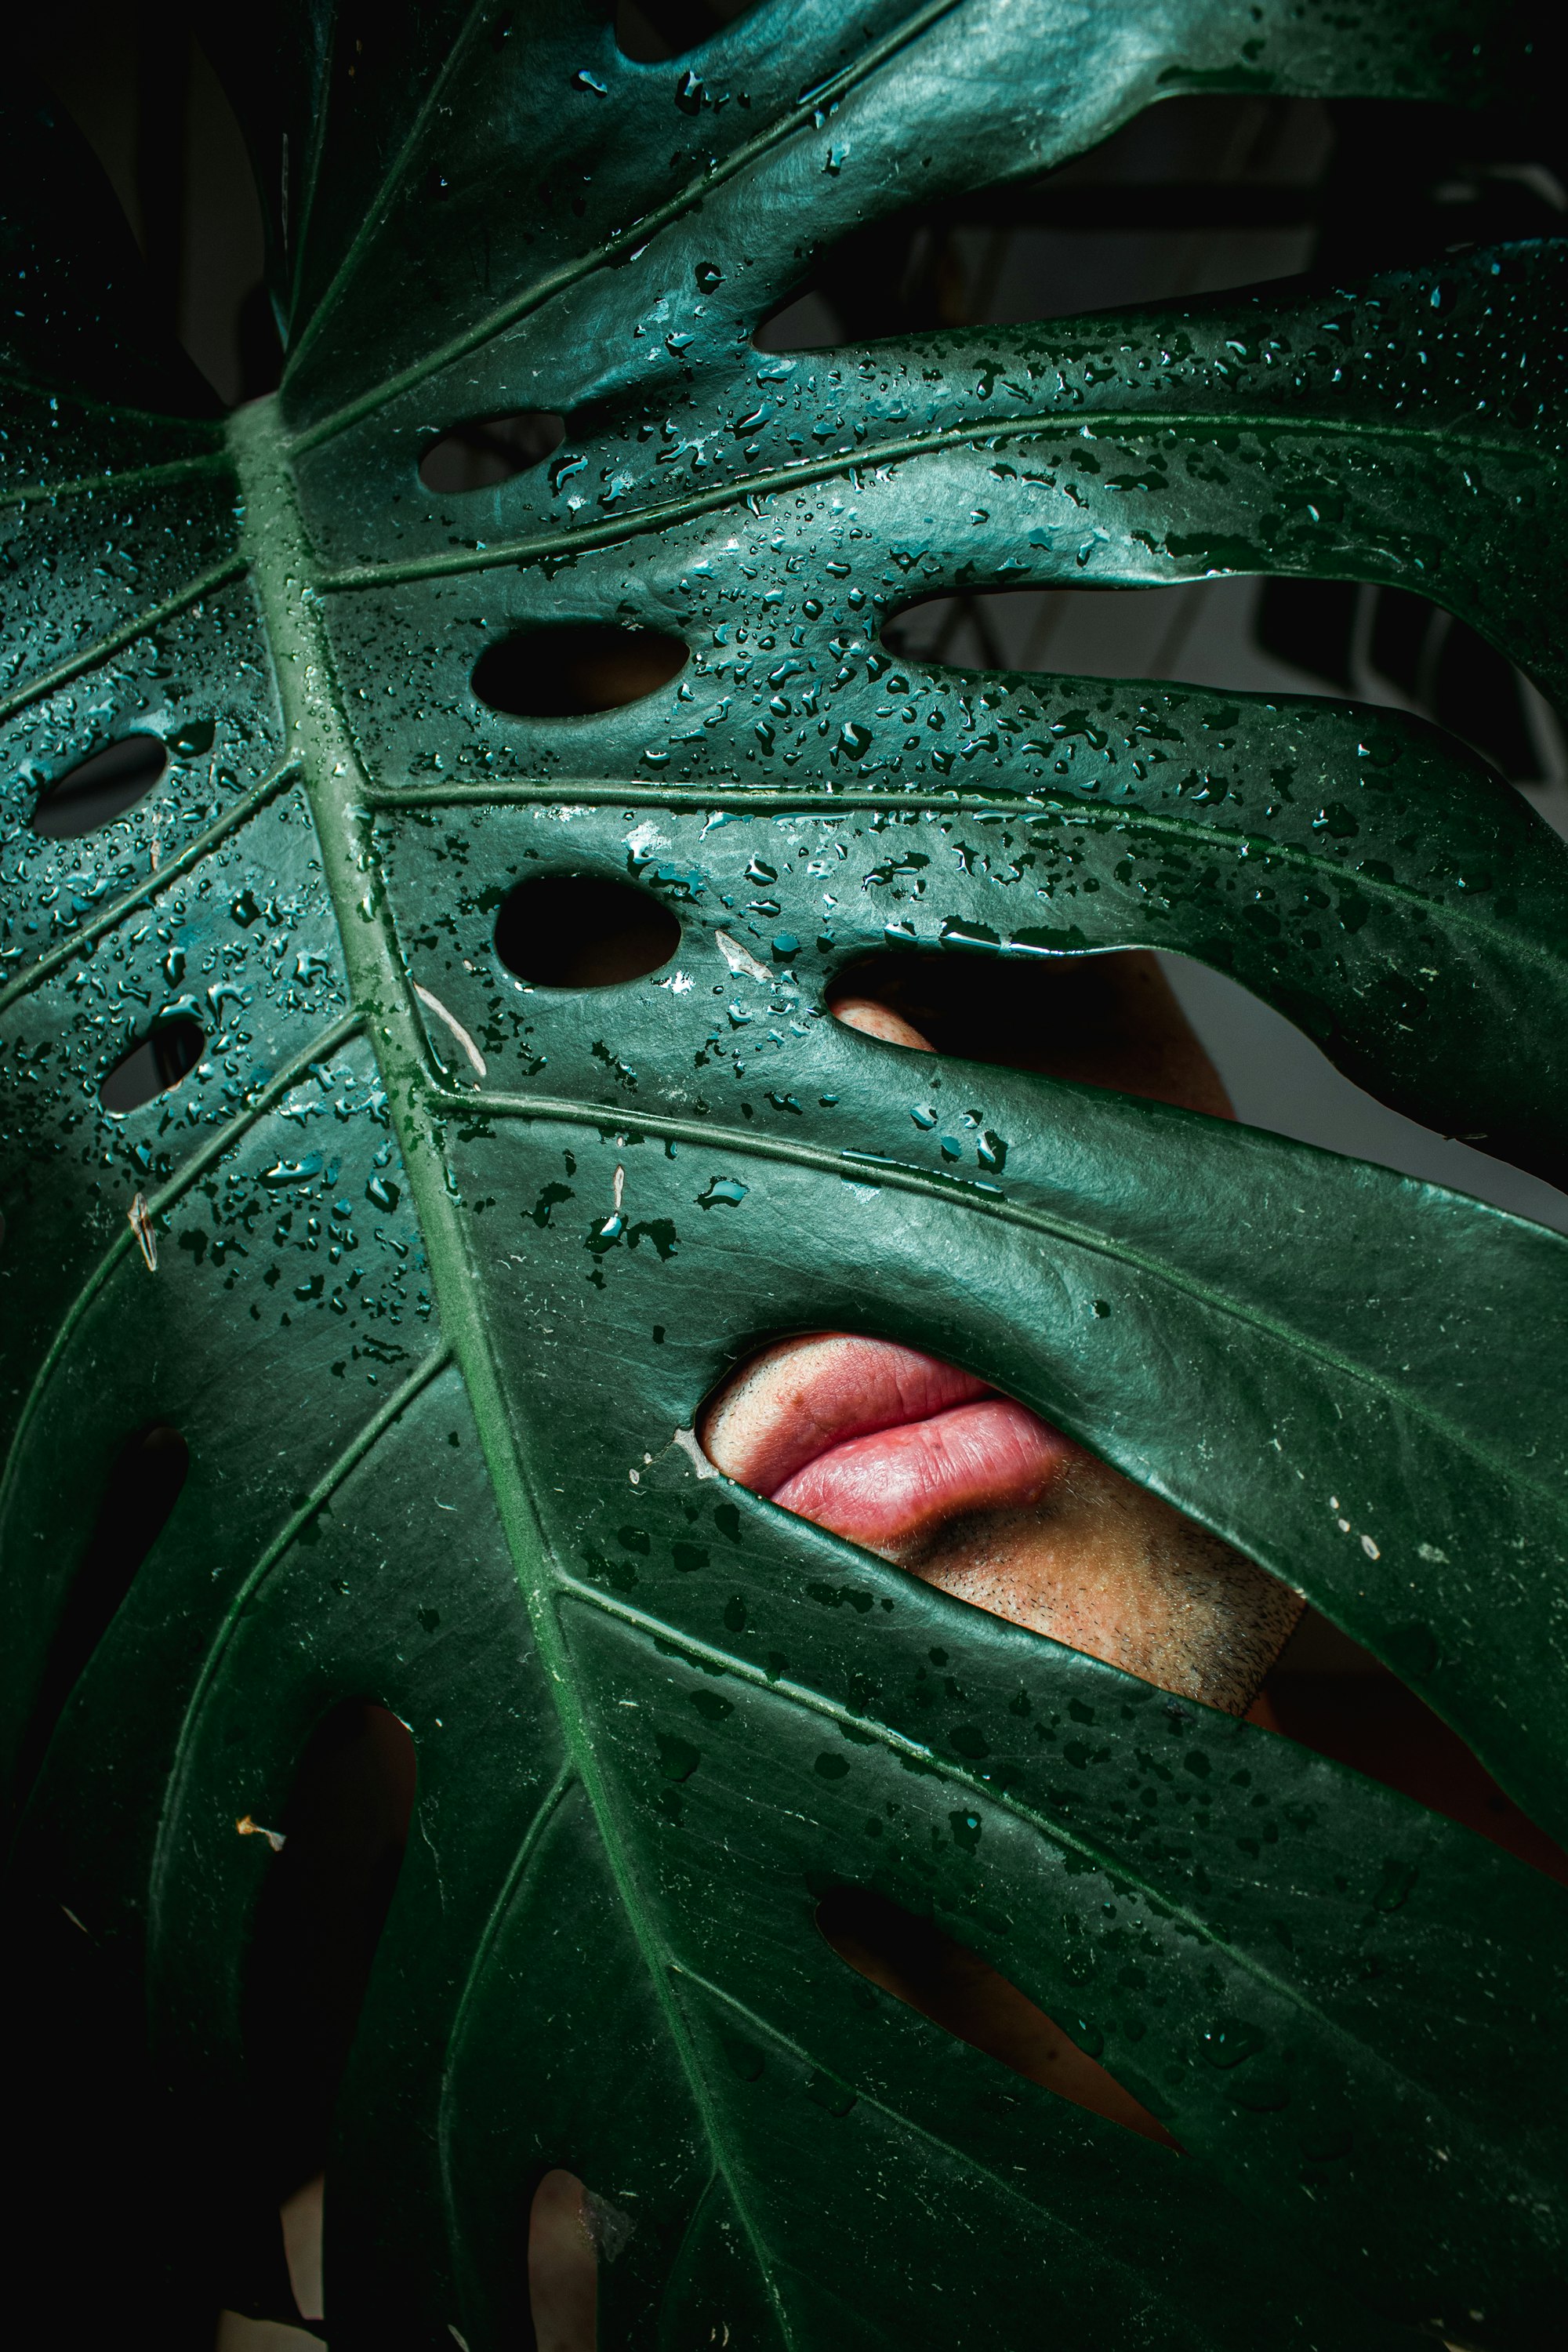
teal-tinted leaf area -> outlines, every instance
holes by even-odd
[[[961,674],[894,659],[881,629],[915,597],[974,585],[1156,583],[1235,570],[1398,583],[1468,620],[1559,695],[1564,247],[1473,251],[1377,282],[780,358],[751,339],[835,238],[908,205],[1058,163],[1176,89],[1488,102],[1536,72],[1524,16],[1484,0],[1334,7],[773,1],[665,66],[626,59],[600,6],[235,13],[209,31],[252,141],[291,357],[282,393],[228,419],[147,330],[134,258],[73,132],[26,99],[9,112],[0,729],[5,1702],[21,2016],[51,2063],[26,2138],[47,2200],[67,2113],[70,2189],[112,2233],[119,2310],[289,2318],[252,1962],[303,1758],[335,1707],[368,1701],[410,1727],[418,1764],[412,1827],[333,2108],[326,2272],[332,2340],[490,2351],[529,2340],[527,2213],[546,2170],[573,2170],[626,2221],[599,2265],[600,2343],[904,2352],[993,2346],[1537,2348],[1561,2333],[1564,1895],[1509,1855],[1353,1772],[957,1602],[719,1479],[692,1446],[695,1409],[738,1352],[777,1331],[852,1327],[924,1347],[998,1383],[1288,1581],[1406,1677],[1544,1828],[1564,1834],[1563,1241],[1455,1194],[1198,1115],[1012,1071],[909,1058],[828,1017],[834,974],[883,945],[1013,962],[1129,945],[1177,949],[1243,981],[1394,1107],[1563,1181],[1568,853],[1470,751],[1413,719],[1150,682]],[[1180,2143],[1177,2155],[1010,2073],[843,1965],[815,1923],[832,1889],[867,1886],[963,1942],[1058,2022]],[[497,956],[496,911],[521,882],[563,873],[632,885],[669,910],[679,941],[647,978],[595,992],[528,986]],[[626,708],[570,719],[508,715],[473,689],[488,648],[569,624],[657,630],[686,664]],[[454,425],[519,408],[567,418],[557,453],[495,489],[435,496],[418,461]],[[190,1465],[168,1517],[113,1591],[99,1580],[121,1449],[148,1428],[178,1432]],[[48,814],[76,769],[132,736],[153,742],[142,796],[74,834]]]

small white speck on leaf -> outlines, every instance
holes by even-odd
[[[157,1266],[157,1248],[155,1234],[144,1195],[138,1192],[126,1214],[148,1271],[155,1273]]]
[[[742,974],[760,982],[770,982],[773,976],[765,966],[742,943],[721,928],[715,931],[714,938],[731,973]]]
[[[479,1076],[482,1077],[487,1075],[487,1063],[470,1034],[434,993],[416,981],[414,991],[418,999],[443,1022],[462,1049]]]

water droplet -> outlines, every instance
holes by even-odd
[[[743,2081],[754,2081],[763,2074],[764,2063],[762,2054],[749,2042],[735,2036],[726,2034],[720,2037],[721,2048],[728,2063],[738,2077]]]
[[[818,2069],[809,2078],[805,2085],[807,2096],[835,2117],[848,2114],[857,2103],[858,2095],[840,2082]]]
[[[1210,2064],[1226,2071],[1238,2065],[1256,2054],[1265,2046],[1265,2036],[1258,2028],[1237,2020],[1222,2020],[1205,2030],[1203,2039],[1203,2054]]]
[[[681,1737],[656,1733],[656,1744],[658,1751],[660,1774],[668,1780],[678,1783],[685,1781],[695,1772],[701,1761],[701,1750]]]
[[[1384,1862],[1380,1884],[1373,1897],[1373,1908],[1384,1912],[1393,1912],[1403,1906],[1416,1883],[1418,1869],[1416,1865],[1395,1858],[1388,1858]]]

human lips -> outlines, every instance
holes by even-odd
[[[1025,1407],[1003,1397],[973,1375],[895,1343],[843,1334],[818,1334],[773,1347],[730,1381],[703,1418],[700,1436],[708,1457],[726,1475],[816,1525],[880,1553],[905,1552],[945,1522],[984,1510],[1026,1507],[1040,1498],[1075,1451],[1070,1443]]]

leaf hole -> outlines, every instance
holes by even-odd
[[[35,1776],[65,1706],[174,1511],[189,1471],[189,1451],[182,1433],[165,1423],[152,1423],[135,1432],[121,1447],[108,1472],[90,1534],[71,1582],[50,1643],[19,1760],[19,1786],[25,1789]]]
[[[489,708],[505,715],[544,719],[580,718],[623,708],[654,694],[679,676],[689,661],[689,649],[681,640],[656,630],[607,624],[563,624],[515,633],[489,646],[477,663],[470,679],[475,695]]]
[[[1510,780],[1526,788],[1555,782],[1563,794],[1568,770],[1561,723],[1529,678],[1479,633],[1431,600],[1408,589],[1353,582],[1274,577],[1263,580],[1257,593],[1252,633],[1260,653],[1309,673],[1302,685],[1320,683],[1336,692],[1414,711],[1458,736]]]
[[[661,63],[700,47],[759,4],[761,0],[616,0],[614,17],[615,42],[624,57],[635,63]]]
[[[870,1887],[846,1886],[832,1890],[816,1907],[816,1925],[837,1957],[862,1976],[915,2009],[946,2032],[1071,2103],[1180,2154],[1179,2143],[1138,2100],[1011,1980],[931,1920],[914,1916]]]
[[[903,1043],[868,1022],[865,1007],[880,1006],[940,1054],[1104,1087],[1229,1118],[1229,1098],[1152,951],[1118,949],[1099,953],[999,959],[993,951],[959,949],[943,951],[894,951],[858,961],[837,974],[826,995],[830,1011],[855,1025]]]
[[[426,449],[417,467],[421,482],[437,495],[449,496],[497,486],[535,467],[559,448],[567,432],[565,417],[550,411],[518,411],[468,420],[450,428]]]
[[[1236,96],[1185,94],[1161,99],[1096,147],[1049,171],[964,190],[847,232],[819,254],[809,277],[764,322],[754,339],[761,351],[826,350],[884,337],[973,324],[1025,323],[1274,281],[1302,272],[1313,257],[1321,175],[1332,150],[1333,130],[1324,108],[1310,100],[1266,104]]]
[[[1221,1116],[1462,1192],[1558,1231],[1568,1232],[1568,1193],[1528,1168],[1458,1140],[1382,1101],[1338,1067],[1298,1024],[1228,975],[1173,950],[1110,950],[1081,954],[1014,955],[976,944],[933,951],[893,951],[847,965],[831,981],[826,1000],[836,1016],[889,1043],[908,1045],[910,1032],[942,1055],[1096,1085]]]
[[[602,988],[638,980],[663,967],[677,953],[682,933],[671,909],[649,892],[605,877],[587,875],[549,875],[524,881],[509,895],[499,911],[495,933],[496,954],[510,972],[534,986],[555,988]]]
[[[1238,692],[1330,694],[1425,717],[1464,740],[1521,790],[1559,831],[1568,831],[1568,749],[1561,721],[1530,678],[1473,628],[1414,591],[1364,583],[1237,574],[1152,585],[1107,582],[1068,587],[975,587],[911,598],[882,625],[882,644],[896,658],[939,670],[983,670],[1116,680],[1144,677]]]
[[[304,2319],[322,2319],[325,2315],[323,2275],[325,2174],[318,2174],[283,2200],[279,2209],[279,2223],[287,2271],[298,2312]]]
[[[326,2170],[333,2109],[356,2032],[378,1945],[402,1865],[416,1790],[416,1759],[412,1735],[399,1719],[380,1704],[355,1698],[332,1707],[310,1734],[277,1825],[284,1843],[268,1859],[254,1925],[243,1992],[242,2028],[262,2176],[280,2210]]]
[[[1461,1141],[1451,1132],[1457,1118],[1437,1126],[1438,1104],[1422,1119],[1419,1101],[1404,1111],[1368,1089],[1387,1083],[1365,1055],[1352,1060],[1349,1042],[1319,1024],[1311,999],[1285,997],[1295,1019],[1226,973],[1180,953],[1161,950],[1157,961],[1243,1123],[1466,1193],[1559,1232],[1568,1233],[1568,1192],[1527,1163],[1562,1174],[1562,1150],[1546,1158],[1525,1133]],[[1334,1059],[1308,1030],[1310,1023],[1333,1052]]]
[[[528,2252],[530,2305],[537,2352],[595,2352],[596,2340],[598,2252],[592,2226],[590,2196],[580,2179],[559,2168],[546,2173],[535,2191],[530,2210]]]
[[[181,1014],[158,1022],[121,1055],[100,1084],[99,1094],[103,1108],[113,1115],[124,1115],[141,1108],[180,1083],[200,1061],[205,1034],[194,1016]]]
[[[133,808],[161,779],[169,764],[169,750],[159,736],[132,732],[93,751],[45,788],[35,804],[29,820],[34,833],[49,840],[74,839],[99,830]]]
[[[259,2319],[225,2308],[219,2315],[213,2352],[318,2352],[321,2338],[316,2332],[276,2320]]]
[[[1509,1798],[1466,1743],[1400,1676],[1320,1612],[1309,1607],[1274,1664],[1254,1718],[1299,1744],[1351,1768],[1489,1840],[1556,1880],[1568,1885],[1568,1854]]]

